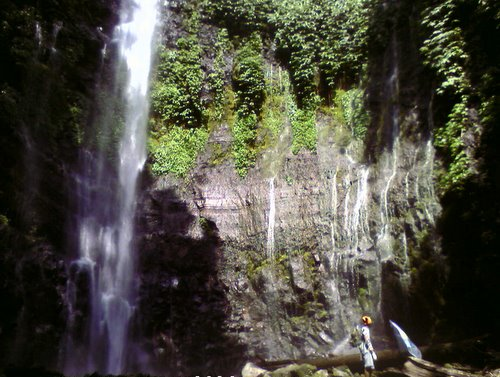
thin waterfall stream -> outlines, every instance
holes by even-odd
[[[157,17],[157,0],[140,0],[132,3],[124,2],[121,14],[121,20],[114,33],[114,40],[117,45],[118,55],[116,66],[116,84],[117,98],[121,98],[120,118],[123,122],[119,142],[114,145],[116,149],[113,164],[109,160],[109,154],[85,152],[82,159],[82,171],[77,180],[77,194],[80,199],[77,223],[78,259],[71,263],[68,292],[70,307],[69,329],[71,333],[68,337],[65,361],[65,372],[72,375],[96,371],[113,374],[120,374],[127,370],[131,320],[134,314],[136,296],[134,234],[134,223],[138,180],[146,160],[146,129],[149,109],[148,96],[148,85],[151,65],[152,47]],[[116,117],[107,116],[115,121],[104,122],[97,128],[117,128]],[[83,310],[86,318],[81,320]]]
[[[269,207],[268,220],[267,239],[267,243],[266,247],[267,251],[267,257],[272,261],[274,257],[275,241],[275,214],[276,210],[275,205],[275,177],[269,179]]]

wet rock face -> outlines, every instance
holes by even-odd
[[[416,80],[420,73],[410,30],[400,33],[398,29],[410,26],[398,25],[384,43],[384,53],[374,61],[370,100],[375,110],[367,147],[358,141],[340,143],[332,120],[325,113],[317,116],[318,145],[316,153],[304,152],[294,155],[290,152],[291,132],[288,122],[284,123],[281,141],[262,154],[246,178],[239,178],[230,159],[214,165],[210,150],[229,150],[232,140],[228,124],[221,124],[211,135],[208,145],[188,179],[182,181],[167,177],[156,178],[145,192],[141,215],[143,238],[141,247],[143,313],[162,313],[160,323],[152,315],[144,324],[153,338],[162,336],[170,326],[178,326],[172,315],[160,308],[173,293],[173,279],[187,280],[185,262],[198,278],[176,294],[178,308],[191,317],[189,323],[182,321],[185,332],[196,331],[206,325],[207,313],[188,308],[218,307],[217,332],[226,339],[244,345],[247,357],[288,358],[353,351],[347,344],[350,331],[363,312],[375,318],[374,335],[376,346],[387,342],[385,323],[390,317],[401,324],[418,323],[423,338],[428,337],[435,315],[415,308],[422,308],[427,299],[415,292],[426,285],[422,282],[440,277],[435,221],[440,212],[433,181],[434,150],[428,138],[430,99]],[[182,331],[168,335],[182,355]],[[423,273],[416,273],[423,266],[435,266]],[[217,282],[218,289],[208,287],[208,280]],[[223,347],[229,355],[236,355],[231,347]],[[195,289],[202,281],[204,288]]]
[[[387,315],[402,319],[409,305],[411,279],[409,250],[419,246],[418,233],[433,230],[433,221],[440,208],[430,187],[432,152],[428,144],[418,145],[403,141],[383,156],[378,164],[365,164],[354,160],[359,154],[356,145],[339,149],[328,136],[315,153],[286,154],[279,170],[272,176],[260,164],[244,179],[238,178],[230,161],[214,167],[201,160],[188,181],[181,182],[164,177],[156,181],[150,191],[146,193],[143,218],[144,246],[141,250],[144,302],[149,304],[141,313],[155,313],[169,299],[176,297],[177,307],[190,317],[189,323],[182,322],[187,328],[196,329],[203,327],[208,314],[199,308],[210,307],[209,313],[218,313],[218,334],[245,345],[248,356],[271,358],[287,358],[352,350],[346,344],[348,334],[362,313],[370,313],[376,320],[375,335],[376,343],[384,342],[385,330],[382,324]],[[166,310],[159,323],[152,316],[149,331],[155,337],[171,325],[177,328],[176,320]],[[178,293],[172,295],[172,279],[179,279]],[[208,280],[217,282],[218,289],[208,288]],[[188,290],[179,288],[184,280],[190,281]],[[221,142],[220,134],[208,142]],[[189,310],[196,303],[198,310]],[[318,128],[326,127],[319,121]],[[193,288],[202,283],[204,288]]]
[[[225,328],[225,320],[231,309],[226,287],[218,275],[222,248],[222,244],[217,227],[211,220],[195,216],[187,207],[187,203],[181,200],[172,189],[154,191],[144,202],[145,216],[141,224],[141,237],[139,241],[140,254],[139,259],[141,283],[139,304],[140,310],[140,337],[147,340],[142,349],[149,351],[151,359],[148,366],[157,374],[173,368],[186,375],[206,373],[208,369],[213,373],[224,375],[233,372],[242,360],[242,348]]]

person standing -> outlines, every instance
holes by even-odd
[[[372,325],[372,319],[368,316],[363,315],[361,319],[362,323],[362,326],[360,330],[361,342],[358,347],[360,351],[363,364],[365,377],[371,377],[372,372],[376,368],[374,363],[377,357],[371,342],[370,331],[369,327]]]

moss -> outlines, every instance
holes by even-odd
[[[6,215],[0,214],[0,226],[5,226],[9,224],[9,220]]]
[[[286,101],[287,92],[278,92],[271,90],[269,90],[263,105],[263,110],[258,133],[265,136],[261,138],[263,142],[260,149],[265,150],[277,144],[279,136],[286,121],[285,101]]]
[[[290,318],[290,322],[293,323],[291,324],[297,328],[302,328],[306,325],[307,325],[309,321],[307,317],[303,316],[294,316]]]
[[[362,310],[363,311],[367,311],[369,308],[369,293],[367,289],[365,288],[358,288],[357,297],[358,302]]]
[[[337,128],[336,129],[334,141],[337,147],[339,147],[344,148],[349,146],[352,140],[352,136],[350,132],[347,128],[341,126]]]
[[[204,230],[208,230],[209,226],[209,224],[208,220],[204,217],[199,217],[199,219],[198,219],[200,227]]]
[[[341,147],[346,147],[354,140],[364,140],[369,123],[369,115],[365,105],[362,88],[354,87],[348,90],[338,89],[336,90],[331,111],[333,119],[337,126],[335,140],[336,144]]]
[[[291,123],[293,139],[292,144],[292,151],[295,155],[304,149],[311,151],[316,151],[317,145],[316,111],[312,110],[307,110],[294,108],[290,114]]]
[[[218,143],[214,143],[210,145],[210,155],[209,164],[213,166],[219,165],[230,158],[231,154],[229,150],[225,149],[224,150],[222,145]]]
[[[270,377],[292,377],[290,376],[299,377],[307,377],[312,376],[318,370],[315,366],[307,364],[302,364],[298,365],[294,364],[286,367],[280,368],[272,372],[268,372]]]
[[[272,264],[270,260],[266,258],[259,260],[255,260],[253,256],[248,251],[247,253],[246,274],[249,279],[250,280],[254,280],[257,275],[266,267]]]

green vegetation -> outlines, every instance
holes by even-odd
[[[319,56],[321,73],[330,90],[334,90],[340,86],[355,82],[363,75],[367,59],[368,41],[368,28],[371,11],[374,2],[369,0],[333,1],[323,0],[318,3],[322,11],[319,17],[318,30],[320,43]]]
[[[298,102],[299,108],[314,108],[316,104],[316,96],[319,74],[328,92],[336,89],[340,83],[344,85],[356,82],[363,74],[367,57],[368,29],[370,11],[372,2],[367,0],[356,0],[341,2],[328,0],[316,1],[311,0],[291,2],[278,0],[275,11],[270,18],[271,23],[276,31],[275,38],[278,51],[290,67],[291,76]]]
[[[223,117],[225,108],[227,108],[228,104],[225,79],[225,73],[224,69],[226,65],[225,61],[225,57],[231,50],[231,46],[228,34],[227,29],[223,28],[219,30],[214,48],[215,50],[215,56],[213,66],[213,70],[207,77],[208,84],[213,97],[209,112],[209,117],[210,121],[220,122]]]
[[[450,110],[446,120],[435,131],[435,146],[441,151],[446,163],[446,170],[439,175],[439,188],[444,191],[461,189],[466,181],[475,173],[475,163],[470,141],[465,140],[466,134],[477,139],[480,133],[480,126],[492,121],[494,117],[493,104],[498,102],[498,97],[483,95],[482,91],[475,92],[471,69],[478,69],[471,66],[472,58],[467,44],[465,27],[461,18],[465,16],[460,0],[446,0],[427,6],[422,12],[423,17],[422,24],[426,34],[421,49],[425,63],[434,73],[438,80],[436,88],[436,93]],[[487,2],[479,2],[475,9],[470,10],[481,13],[492,12],[493,3]],[[493,72],[487,72],[481,79],[483,86],[492,86]],[[497,18],[499,30],[499,5],[497,5]]]
[[[459,26],[459,22],[456,16],[457,0],[447,0],[441,3],[426,8],[423,12],[423,26],[429,30],[430,37],[424,40],[421,51],[425,58],[424,62],[435,71],[440,81],[436,89],[437,95],[448,95],[455,99],[447,122],[435,131],[435,146],[444,150],[449,157],[448,170],[440,176],[440,186],[445,190],[456,187],[472,174],[471,167],[472,163],[471,159],[467,154],[462,135],[469,127],[472,122],[468,113],[469,101],[469,90],[470,84],[465,67],[467,61],[469,57],[465,50],[465,43],[462,30]]]
[[[255,33],[248,38],[245,38],[240,47],[236,52],[233,75],[233,82],[237,98],[237,104],[236,102],[237,111],[242,113],[243,115],[254,114],[258,115],[260,113],[262,104],[264,100],[264,91],[265,87],[264,72],[264,60],[262,56],[262,41],[259,34]]]
[[[244,39],[241,45],[236,52],[233,74],[232,77],[236,95],[236,119],[232,129],[233,137],[233,153],[236,170],[240,176],[245,176],[249,168],[254,164],[257,153],[255,144],[257,132],[258,119],[264,99],[264,91],[265,87],[264,72],[263,68],[264,62],[262,55],[262,42],[259,34],[255,33],[249,37]]]
[[[351,85],[360,78],[365,69],[368,20],[371,0],[354,0],[341,3],[330,0],[315,1],[253,0],[205,0],[200,3],[193,0],[180,8],[191,7],[193,12],[184,12],[186,34],[179,38],[175,49],[161,48],[157,78],[152,85],[153,135],[156,141],[149,144],[157,151],[171,127],[194,128],[207,127],[211,130],[225,119],[232,127],[233,141],[231,153],[238,174],[243,177],[254,164],[260,152],[277,140],[286,118],[290,119],[292,131],[292,152],[296,154],[303,150],[315,151],[317,142],[316,113],[321,100],[318,92],[327,90],[325,101],[338,84]],[[204,20],[219,27],[213,49],[214,57],[205,77],[201,68],[201,48],[197,39],[200,21],[195,14],[199,9]],[[356,138],[363,138],[367,121],[360,122],[363,104],[361,91],[349,91],[354,106],[344,106],[350,119],[346,123]],[[265,66],[264,53],[273,44],[280,62],[287,68],[277,81],[271,66],[268,84],[264,76]],[[233,57],[231,83],[226,75],[229,55]],[[153,165],[155,174],[172,170]],[[201,88],[208,89],[210,96],[202,101]],[[157,152],[152,154],[152,163],[158,165]],[[234,91],[235,103],[231,103],[229,92]]]
[[[314,109],[317,101],[316,96],[316,84],[317,66],[315,61],[315,57],[318,46],[318,37],[316,30],[320,8],[315,1],[311,0],[294,2],[286,1],[278,1],[276,10],[269,19],[276,30],[275,39],[277,45],[278,53],[283,55],[290,67],[290,72],[291,80],[297,100],[298,107],[310,110]]]
[[[208,18],[212,20],[220,26],[226,27],[232,35],[240,35],[247,36],[256,31],[264,31],[269,27],[268,22],[269,14],[272,12],[274,0],[205,0],[203,4],[203,9]]]
[[[5,226],[9,224],[9,220],[6,215],[0,214],[0,226]]]
[[[267,80],[266,87],[267,87],[265,100],[262,107],[261,126],[260,131],[264,132],[267,139],[264,144],[264,147],[276,144],[276,143],[285,123],[287,100],[289,96],[289,83],[288,76],[284,73],[282,81],[283,81],[284,85],[280,87],[271,79]]]
[[[208,132],[206,122],[206,108],[202,105],[201,94],[204,81],[204,76],[201,65],[201,47],[198,42],[198,33],[200,20],[197,12],[192,12],[190,18],[186,20],[187,35],[177,39],[175,49],[168,49],[163,46],[159,46],[159,61],[156,74],[151,93],[151,105],[152,109],[150,151],[152,160],[151,169],[154,174],[159,175],[170,173],[180,177],[184,176],[194,164],[198,154],[203,148],[208,138]],[[213,84],[220,97],[220,72],[218,71],[212,79]]]
[[[193,127],[201,125],[203,110],[201,99],[201,90],[203,82],[203,73],[200,66],[201,50],[195,35],[178,39],[177,50],[169,50],[162,46],[160,47],[159,62],[157,70],[158,77],[152,88],[151,95],[151,104],[155,122],[160,124],[155,128],[167,127],[171,125],[176,125],[186,127]]]
[[[155,175],[161,175],[171,173],[179,177],[183,177],[193,166],[198,154],[205,146],[208,136],[208,132],[205,128],[193,129],[186,129],[179,126],[174,126],[164,134],[157,139],[153,137],[150,143],[150,149],[154,162],[151,167],[152,171]]]
[[[297,154],[300,150],[305,149],[312,151],[316,150],[317,137],[316,120],[316,112],[312,110],[297,109],[292,102],[289,108],[289,114],[291,121],[292,132],[293,136],[292,147],[292,153]]]
[[[364,92],[359,88],[354,88],[342,93],[340,97],[341,107],[345,125],[347,125],[356,139],[363,140],[365,137],[369,123],[369,115],[364,104]]]
[[[233,137],[233,155],[237,172],[242,177],[246,176],[249,168],[254,164],[256,156],[256,152],[254,148],[254,144],[256,136],[257,118],[255,114],[251,114],[245,115],[237,113],[237,119],[232,129]]]
[[[0,8],[0,53],[2,57],[2,69],[0,73],[0,155],[1,163],[0,213],[8,217],[10,226],[27,232],[31,229],[37,229],[37,236],[42,234],[56,243],[62,242],[60,228],[65,221],[61,203],[66,203],[67,168],[74,163],[82,147],[93,149],[87,142],[88,134],[92,133],[90,114],[94,116],[99,113],[94,102],[98,78],[97,72],[103,67],[105,72],[109,62],[106,58],[103,62],[100,50],[102,46],[96,31],[98,26],[109,25],[110,5],[105,3],[49,0],[42,4],[5,0]],[[107,78],[104,73],[100,78],[104,87]],[[82,13],[82,5],[86,11]]]
[[[321,1],[305,0],[205,0],[201,2],[190,0],[192,11],[184,13],[185,31],[174,49],[161,48],[159,70],[152,90],[153,130],[158,142],[174,126],[212,129],[225,120],[231,125],[234,140],[231,152],[238,175],[245,176],[262,150],[275,140],[288,116],[292,130],[292,152],[296,154],[303,150],[316,151],[317,143],[316,117],[320,104],[332,107],[340,127],[335,133],[340,145],[365,139],[369,123],[369,115],[366,109],[364,87],[370,38],[387,40],[388,35],[375,35],[387,29],[380,26],[369,29],[370,25],[378,22],[371,19],[381,4],[377,0]],[[438,177],[443,190],[461,186],[474,172],[474,157],[465,140],[465,134],[477,136],[479,126],[496,118],[498,97],[494,94],[472,93],[471,66],[472,56],[467,44],[464,21],[461,17],[461,1],[445,0],[438,2],[426,1],[420,6],[422,17],[418,26],[422,43],[421,48],[424,63],[437,78],[436,92],[448,114],[447,119],[437,119],[434,134],[435,146],[440,150],[447,169]],[[270,76],[269,89],[264,74],[266,67],[264,56],[270,49],[274,50],[290,81],[290,86],[278,85]],[[201,22],[200,16],[204,22],[217,26],[210,64],[202,69],[202,50],[198,34]],[[469,6],[482,14],[496,12],[497,6],[488,1]],[[486,83],[496,81],[496,72],[487,72],[482,79]],[[231,102],[230,92],[234,94],[235,102]],[[206,90],[209,95],[204,97],[201,90]],[[155,166],[155,172],[165,171]],[[232,69],[231,80],[228,73]]]
[[[360,288],[362,287],[358,288],[358,297],[357,295],[358,302],[362,311],[366,311],[369,310],[370,306],[369,301],[369,293],[367,289],[365,288]]]
[[[358,88],[353,88],[349,90],[337,89],[335,93],[333,110],[335,119],[341,126],[349,130],[350,134],[347,138],[351,139],[364,140],[369,124],[369,115],[365,106],[364,99],[364,93],[362,89]]]

